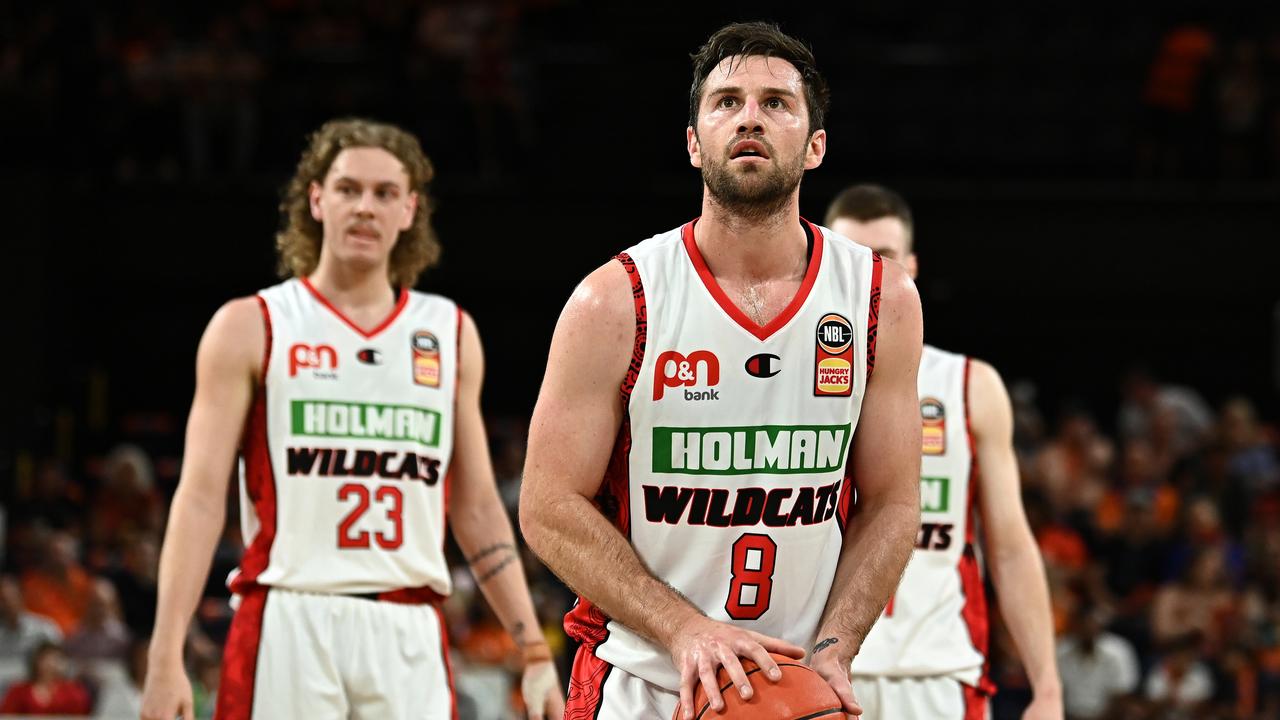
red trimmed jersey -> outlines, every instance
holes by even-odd
[[[304,279],[292,279],[258,293],[268,332],[263,378],[242,439],[241,516],[247,551],[229,585],[236,592],[255,584],[324,593],[420,592],[447,595],[452,587],[443,552],[447,483],[453,442],[460,311],[450,299],[403,290],[392,314],[378,327],[366,332],[349,321]]]
[[[599,498],[602,511],[612,516],[647,568],[713,619],[811,647],[831,587],[841,548],[850,495],[847,467],[873,353],[881,267],[878,256],[830,230],[803,222],[812,247],[808,269],[796,296],[775,320],[761,328],[735,307],[710,274],[695,241],[694,222],[646,240],[619,256],[632,279],[637,311],[637,350],[623,387],[627,412]],[[566,628],[601,661],[670,691],[677,690],[680,680],[667,651],[605,616],[582,598],[566,619]],[[585,667],[575,682],[590,683],[596,671]]]
[[[921,523],[917,545],[893,598],[866,638],[851,667],[854,675],[895,677],[948,676],[972,686],[980,685],[988,642],[986,604],[975,543],[976,463],[968,419],[967,396],[969,358],[925,345],[918,376],[922,420]]]

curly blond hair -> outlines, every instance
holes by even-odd
[[[431,204],[426,189],[434,174],[434,169],[414,135],[394,125],[358,118],[331,120],[311,135],[293,177],[286,186],[279,208],[284,228],[275,236],[280,277],[304,277],[313,273],[318,265],[323,237],[321,223],[313,218],[310,208],[309,189],[312,182],[322,184],[334,160],[342,150],[355,147],[377,147],[388,151],[401,161],[409,178],[409,191],[418,193],[418,202],[412,225],[400,234],[390,256],[388,279],[397,288],[413,287],[424,270],[438,263],[442,248],[430,225]]]

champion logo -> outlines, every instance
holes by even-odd
[[[379,350],[372,348],[365,348],[358,351],[357,355],[357,359],[362,363],[370,365],[382,365],[382,354]]]
[[[777,375],[780,371],[780,358],[776,355],[765,353],[761,353],[748,358],[744,366],[745,371],[751,376],[759,378],[769,378]]]

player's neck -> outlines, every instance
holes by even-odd
[[[789,201],[776,211],[764,217],[746,217],[720,204],[708,193],[704,193],[703,213],[696,226],[695,235],[697,246],[713,275],[720,279],[741,280],[770,280],[802,277],[807,266],[807,236],[801,224],[798,209],[798,193],[793,194]]]
[[[389,313],[397,298],[396,292],[390,285],[386,268],[382,267],[369,269],[348,267],[336,262],[326,262],[323,256],[316,270],[308,279],[312,286],[339,309],[349,315],[370,313],[376,315]]]

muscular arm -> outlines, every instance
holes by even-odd
[[[461,362],[456,410],[456,428],[450,493],[449,516],[454,536],[476,577],[479,586],[505,628],[525,652],[526,659],[549,657],[533,608],[519,556],[515,546],[513,530],[497,490],[490,460],[480,404],[484,367],[483,348],[471,317],[464,314],[460,342]]]
[[[1013,448],[1013,421],[1011,404],[1000,376],[989,364],[973,360],[969,367],[968,400],[970,425],[974,435],[980,478],[976,478],[980,511],[983,524],[986,556],[1002,615],[1024,664],[1038,703],[1059,704],[1060,691],[1046,578],[1041,556],[1026,519],[1022,503],[1017,461]]]
[[[214,315],[201,341],[197,355],[196,390],[188,420],[181,477],[173,499],[160,560],[157,610],[150,650],[149,670],[143,717],[174,717],[182,685],[190,702],[182,665],[183,644],[190,621],[204,588],[216,544],[224,526],[227,489],[244,424],[252,400],[265,346],[265,331],[257,299],[249,297],[230,301]],[[160,710],[154,703],[164,703]]]
[[[672,628],[699,611],[669,586],[654,577],[642,563],[628,541],[594,504],[622,421],[623,407],[619,388],[628,367],[634,343],[635,313],[630,283],[624,267],[612,261],[589,275],[572,295],[560,318],[552,340],[545,377],[531,423],[528,453],[521,497],[521,526],[527,541],[544,562],[575,591],[591,600],[602,612],[643,636],[668,647]]]
[[[883,272],[883,291],[879,321],[876,366],[866,390],[852,448],[853,475],[856,479],[857,497],[811,663],[825,663],[824,654],[835,658],[834,671],[845,675],[865,636],[895,590],[912,551],[919,528],[920,423],[917,376],[922,343],[922,319],[919,299],[913,283],[899,264],[886,261]]]

